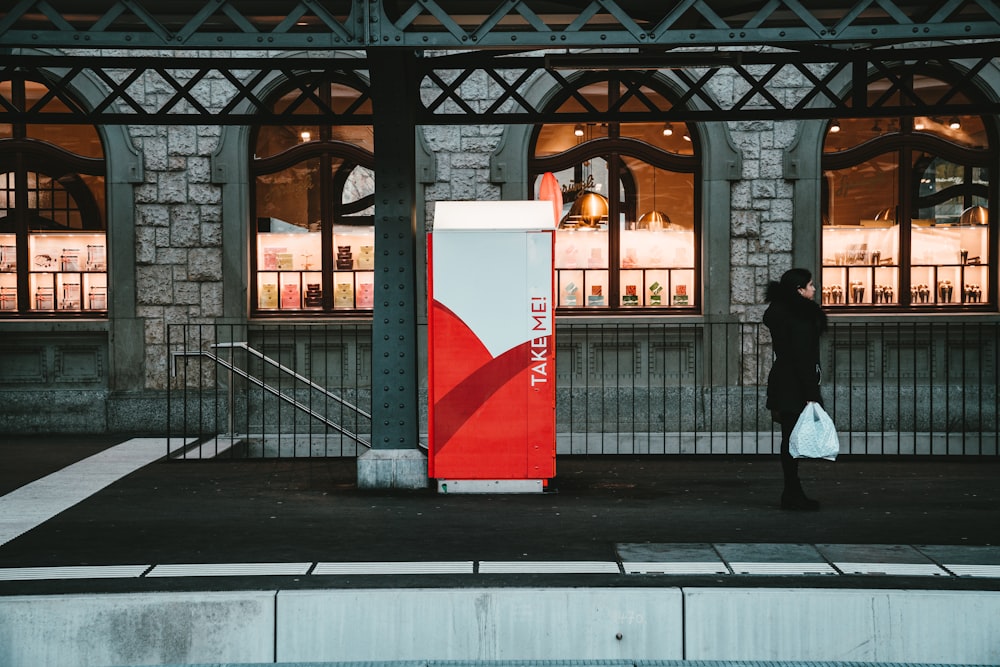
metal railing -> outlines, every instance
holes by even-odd
[[[168,326],[167,345],[170,357],[170,375],[168,393],[168,421],[172,436],[197,441],[199,446],[181,451],[181,458],[252,457],[327,457],[353,456],[370,445],[370,389],[361,370],[365,364],[355,356],[370,348],[370,326],[280,326],[186,325]]]
[[[558,454],[761,454],[777,452],[780,435],[765,405],[766,381],[772,358],[769,333],[761,324],[732,322],[682,323],[671,321],[594,323],[569,321],[556,323],[556,413]],[[195,456],[354,456],[370,441],[371,369],[371,331],[369,325],[176,325],[169,328],[168,347],[176,363],[170,382],[171,433],[203,442]],[[998,455],[1000,404],[1000,323],[993,321],[945,322],[932,321],[857,323],[841,321],[833,324],[822,340],[824,405],[839,428],[843,453],[894,455]],[[230,355],[224,364],[218,359],[221,349]]]

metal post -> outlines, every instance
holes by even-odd
[[[358,458],[358,483],[360,488],[421,488],[428,484],[426,458],[418,449],[419,424],[417,367],[415,177],[415,129],[413,113],[416,107],[415,54],[409,50],[370,49],[368,53],[374,116],[374,140],[376,165],[375,212],[375,295],[372,343],[372,450]]]

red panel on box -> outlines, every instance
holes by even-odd
[[[554,354],[552,255],[552,232],[525,230],[437,231],[428,238],[430,277],[429,285],[429,410],[430,444],[429,473],[432,478],[478,480],[548,479],[555,475]],[[507,290],[498,297],[495,288]]]

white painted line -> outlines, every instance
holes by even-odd
[[[810,562],[806,563],[784,562],[730,562],[729,564],[735,574],[760,575],[836,575],[837,571],[828,563]]]
[[[431,561],[427,562],[319,562],[311,574],[316,575],[363,575],[367,574],[394,575],[433,574],[472,574],[474,570],[474,561],[440,562]]]
[[[982,577],[1000,577],[1000,565],[981,565],[959,564],[945,564],[944,567],[957,576]]]
[[[138,578],[148,569],[150,565],[119,565],[115,566],[64,566],[42,567],[0,568],[0,581],[56,580],[73,579],[100,579],[123,578]]]
[[[167,455],[168,444],[166,438],[136,438],[112,447],[17,489],[0,498],[0,545],[5,544],[82,501],[127,475]],[[180,449],[193,440],[172,439],[170,443],[171,452]]]
[[[931,563],[844,563],[838,562],[834,565],[845,574],[866,575],[919,576],[948,576],[948,572],[936,565]]]
[[[653,574],[676,575],[726,575],[730,572],[723,562],[622,562],[625,574]]]
[[[479,565],[479,574],[516,574],[520,573],[539,574],[621,574],[617,562],[603,561],[482,561]]]
[[[274,576],[305,575],[313,563],[212,563],[210,564],[171,564],[157,565],[145,576],[150,577],[187,577],[210,576]]]

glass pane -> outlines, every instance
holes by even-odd
[[[895,221],[898,192],[898,158],[896,153],[887,153],[848,168],[824,171],[824,189],[823,224],[838,226],[862,226],[880,225]]]
[[[321,219],[321,203],[319,178],[320,162],[318,158],[305,161],[275,173],[260,175],[256,178],[256,209],[258,232],[303,232],[319,230]]]
[[[266,158],[280,153],[300,144],[320,140],[320,131],[317,126],[307,125],[291,125],[287,126],[264,126],[259,129],[254,153],[256,158]]]
[[[80,177],[75,175],[65,176],[57,180],[45,174],[30,172],[27,175],[29,219],[29,229],[36,231],[59,229],[104,229],[103,217],[86,185]],[[104,179],[97,179],[102,183]]]
[[[375,172],[365,167],[354,167],[350,172],[343,187],[341,199],[346,216],[363,216],[367,218],[374,215]]]

